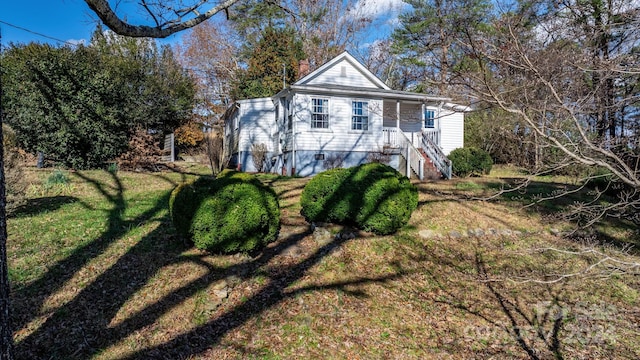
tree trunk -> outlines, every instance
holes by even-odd
[[[7,237],[6,222],[6,197],[5,193],[4,156],[2,129],[0,125],[0,330],[1,334],[0,355],[0,359],[5,360],[13,359],[13,335],[10,314],[10,289],[8,275],[8,270],[6,246]],[[2,115],[0,103],[0,120]],[[1,96],[1,83],[0,85],[0,98]]]
[[[6,219],[6,197],[5,186],[3,133],[2,129],[3,111],[2,103],[3,91],[2,82],[0,78],[0,337],[0,360],[9,360],[13,359],[13,333],[11,324],[10,301],[10,288],[8,274],[8,269],[6,245],[7,240]],[[0,32],[0,53],[2,50],[2,36]]]

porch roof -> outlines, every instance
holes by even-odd
[[[345,95],[359,97],[368,97],[386,100],[402,100],[424,102],[449,102],[452,98],[432,96],[413,92],[371,88],[366,88],[337,85],[291,85],[276,94],[273,98],[276,99],[291,93],[298,93],[326,95]]]

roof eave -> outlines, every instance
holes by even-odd
[[[311,93],[327,95],[346,95],[365,96],[373,98],[392,100],[411,100],[413,101],[448,102],[452,100],[449,98],[433,96],[424,94],[398,91],[361,88],[329,88],[320,86],[298,85],[292,85],[288,88],[291,91],[302,93]],[[284,90],[275,96],[281,96],[280,94],[284,92]]]

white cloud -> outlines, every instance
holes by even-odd
[[[383,17],[388,17],[395,18],[405,5],[401,0],[358,0],[354,7],[354,12],[359,16],[368,17],[374,20]]]

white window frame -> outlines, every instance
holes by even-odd
[[[311,129],[324,130],[329,129],[329,113],[330,115],[329,107],[330,105],[329,98],[313,97],[311,100],[311,108],[310,110],[311,114],[310,125]],[[320,124],[324,124],[324,126],[317,126]],[[322,104],[317,103],[321,100]],[[320,108],[321,112],[316,111]]]
[[[436,127],[436,122],[435,124],[436,118],[436,110],[427,108],[426,110],[425,108],[424,128],[427,129],[435,129]]]
[[[352,100],[351,130],[358,131],[369,131],[370,127],[369,105],[367,100]],[[361,113],[357,113],[358,107],[357,109],[356,104],[361,104],[359,109]]]

